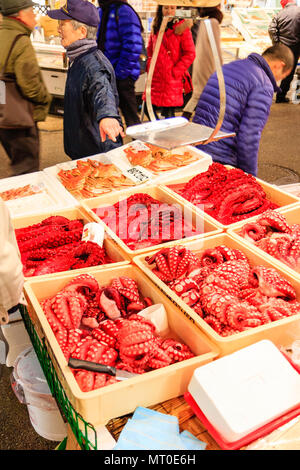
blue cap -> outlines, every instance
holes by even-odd
[[[98,27],[100,20],[98,10],[90,1],[86,0],[66,0],[66,4],[62,8],[55,10],[50,10],[46,13],[50,18],[58,20],[69,20],[73,19],[77,21],[85,24],[89,26]]]

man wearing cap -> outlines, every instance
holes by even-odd
[[[281,5],[283,9],[272,19],[268,29],[270,37],[273,43],[274,44],[279,42],[289,47],[294,55],[294,65],[290,73],[280,84],[280,89],[277,93],[276,98],[276,103],[288,103],[289,99],[285,96],[289,90],[296,69],[300,54],[300,7],[297,5],[296,0],[281,0]]]
[[[90,1],[80,0],[69,0],[62,8],[57,10],[51,10],[47,13],[51,18],[59,20],[58,31],[61,37],[61,43],[66,50],[69,61],[69,65],[64,100],[64,144],[66,153],[72,160],[108,151],[122,145],[123,130],[121,126],[121,119],[118,112],[118,96],[114,71],[112,66],[102,52],[98,50],[96,38],[99,21],[98,9]]]
[[[17,175],[37,171],[39,170],[39,134],[37,126],[37,122],[45,120],[47,115],[51,99],[43,80],[33,47],[30,39],[30,35],[36,24],[32,0],[0,0],[0,11],[3,16],[0,26],[0,70],[4,65],[10,48],[17,35],[22,35],[17,41],[14,46],[10,56],[6,68],[5,73],[15,76],[18,85],[22,96],[33,104],[33,117],[36,125],[25,129],[8,129],[0,128],[0,141],[4,148],[11,162],[12,174]]]

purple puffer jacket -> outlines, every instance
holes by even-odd
[[[259,144],[262,131],[268,118],[274,92],[278,90],[272,71],[264,58],[260,54],[252,53],[246,59],[234,61],[223,66],[223,71],[226,90],[226,110],[221,130],[236,133],[236,137],[224,139],[199,147],[212,156],[213,161],[234,166],[256,176]],[[205,125],[214,128],[217,122],[219,114],[219,90],[217,77],[215,72],[208,81],[201,95],[197,105],[193,122]]]

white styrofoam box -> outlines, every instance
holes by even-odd
[[[116,159],[114,155],[110,155],[111,151],[110,152],[97,154],[86,157],[79,159],[65,162],[61,163],[55,165],[44,169],[45,174],[52,178],[69,193],[60,180],[58,174],[61,169],[67,171],[77,168],[77,162],[84,162],[90,160],[97,161],[105,165],[114,164],[122,171],[122,166],[118,165],[118,159]],[[119,189],[113,187],[113,186],[104,193],[99,192],[99,195],[108,194],[112,191],[115,192],[130,190],[134,187],[134,181],[132,186],[123,186]],[[83,197],[78,199],[85,199]],[[122,173],[126,176],[129,175]],[[127,166],[130,166],[129,162]],[[138,186],[144,186],[144,184]],[[96,194],[96,188],[95,191]]]
[[[157,175],[152,172],[147,168],[143,168],[138,166],[149,179],[141,184],[137,184],[136,186],[140,191],[140,188],[155,184],[161,184],[167,182],[171,182],[173,178],[185,176],[186,177],[193,176],[199,172],[206,171],[212,162],[212,158],[206,153],[192,146],[187,146],[176,149],[172,149],[171,153],[176,154],[182,154],[186,151],[197,157],[197,160],[183,167],[178,167],[177,169],[166,171],[162,171],[161,174]],[[44,169],[45,173],[55,179],[60,185],[64,187],[60,181],[57,173],[62,169],[65,170],[70,170],[76,168],[77,164],[77,161],[85,161],[89,159],[95,160],[105,164],[113,164],[126,176],[130,179],[130,175],[126,171],[133,167],[127,158],[125,150],[132,145],[135,148],[145,148],[145,143],[137,140],[105,153],[92,155],[81,159],[61,163]],[[111,188],[115,192],[131,190],[135,186],[133,183],[133,186],[123,187],[119,190],[115,188]]]
[[[99,161],[105,164],[110,164],[111,160],[105,156],[107,155],[105,154],[101,153],[79,159],[67,161],[48,167],[43,170],[46,174],[58,179],[57,173],[62,169],[65,170],[69,170],[74,169],[77,167],[77,163],[78,161],[83,162],[88,160],[91,159]]]
[[[67,71],[57,70],[47,70],[41,69],[41,71],[43,78],[48,90],[51,94],[60,96],[64,96],[67,77]]]
[[[295,183],[291,184],[283,185],[279,186],[280,189],[285,191],[291,194],[292,194],[300,199],[300,183]]]
[[[197,148],[189,145],[170,150],[171,154],[183,154],[187,151],[197,158],[195,161],[185,166],[179,167],[173,170],[163,171],[158,175],[154,173],[149,169],[145,168],[148,172],[153,174],[152,183],[159,184],[171,181],[173,177],[193,176],[200,172],[206,171],[212,162],[212,159],[210,155]],[[106,154],[115,162],[120,161],[120,164],[125,163],[123,164],[131,165],[127,158],[125,150],[129,147],[132,147],[138,149],[148,148],[144,142],[136,140],[110,151]]]
[[[66,191],[63,186],[58,184],[56,180],[45,175],[43,171],[36,172],[3,179],[0,180],[0,192],[20,188],[27,185],[31,185],[37,190],[36,194],[6,201],[5,202],[9,210],[12,217],[30,215],[41,211],[42,210],[52,210],[72,207],[79,203]]]
[[[188,386],[188,390],[205,416],[219,433],[229,442],[236,441],[275,419],[300,404],[300,375],[292,366],[275,345],[270,340],[263,340],[251,345],[196,369]]]

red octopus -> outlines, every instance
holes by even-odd
[[[239,234],[248,241],[254,244],[267,253],[296,271],[300,273],[300,224],[288,224],[286,216],[276,211],[268,210],[260,216],[254,221],[243,226],[240,231]]]
[[[164,282],[191,308],[221,336],[226,336],[271,322],[300,312],[300,302],[297,301],[295,288],[274,269],[263,266],[251,266],[248,259],[241,250],[221,245],[203,251],[196,255],[186,248],[179,246],[165,249],[144,258],[152,268],[152,272]],[[181,260],[186,259],[185,269],[180,271],[180,276],[178,276],[178,262],[176,269],[171,271],[176,274],[171,276],[170,264],[174,262],[173,257],[169,257],[171,250]],[[191,263],[193,268],[189,269]]]
[[[61,216],[52,216],[43,220],[41,223],[15,230],[17,240],[20,251],[24,275],[27,277],[32,276],[36,276],[77,269],[111,263],[112,261],[107,255],[105,249],[94,242],[81,240],[83,229],[83,222],[77,219],[71,220]]]
[[[261,186],[253,176],[246,173],[239,169],[228,169],[220,163],[215,162],[210,165],[207,171],[196,176],[187,182],[182,190],[179,191],[180,195],[192,203],[202,208],[205,212],[213,217],[223,224],[228,225],[261,213],[270,208],[273,209],[278,207],[268,199],[265,192]]]
[[[110,206],[106,206],[92,209],[105,223],[130,249],[135,250],[163,243],[172,240],[185,238],[200,233],[184,216],[181,207],[175,204],[169,204],[161,202],[144,193],[137,193]]]
[[[53,297],[41,301],[41,305],[51,328],[67,360],[71,357],[113,366],[133,372],[142,373],[169,365],[175,362],[184,360],[194,356],[189,347],[177,341],[162,339],[155,334],[155,325],[136,312],[152,304],[151,298],[140,296],[137,282],[130,278],[123,276],[113,279],[109,286],[101,287],[93,276],[84,274],[74,278]],[[74,376],[81,390],[87,392],[116,382],[115,378],[108,375],[82,370],[73,370]],[[112,296],[111,301],[115,303],[114,308],[119,309],[119,315],[113,319],[110,311],[105,312],[106,304],[102,297],[103,292]]]

